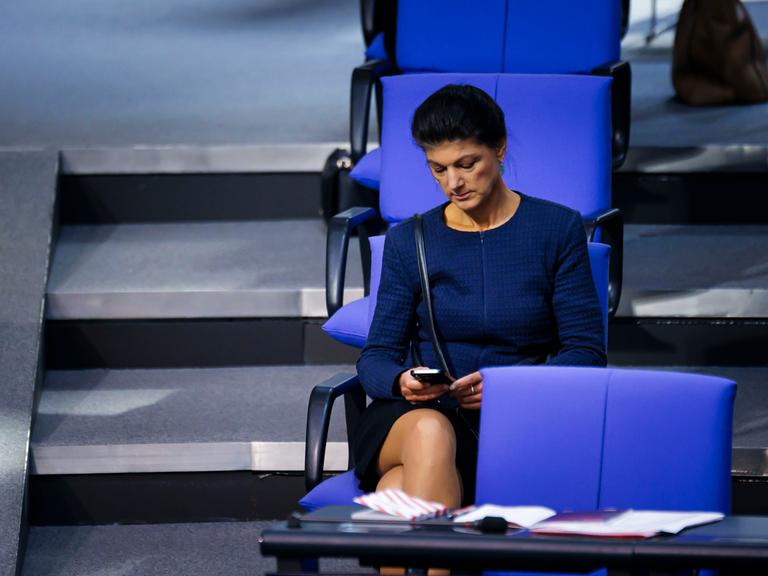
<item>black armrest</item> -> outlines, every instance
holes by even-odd
[[[329,317],[333,315],[343,304],[343,294],[349,239],[353,230],[362,223],[377,217],[377,212],[371,207],[354,207],[334,216],[328,223],[326,253],[326,303]]]
[[[618,169],[625,161],[629,144],[631,116],[631,69],[628,62],[621,61],[604,65],[594,69],[591,74],[599,76],[610,76],[613,80],[611,91],[612,127],[613,168]]]
[[[390,62],[382,60],[371,60],[353,70],[351,88],[350,127],[351,161],[356,164],[366,152],[371,98],[372,92],[378,80],[385,75],[391,74],[396,70]]]
[[[593,241],[597,228],[601,229],[602,233],[601,242],[611,245],[611,251],[609,269],[608,304],[608,317],[614,316],[618,308],[621,295],[623,272],[623,213],[617,208],[612,208],[601,212],[585,216],[584,223],[588,241]]]
[[[347,431],[348,435],[356,424],[356,420],[360,415],[365,407],[365,395],[357,375],[347,374],[339,374],[314,387],[310,396],[307,419],[305,454],[305,484],[307,491],[312,490],[322,479],[326,446],[332,408],[335,399],[341,395],[347,395],[350,401],[345,402],[347,415]]]
[[[366,46],[370,45],[377,33],[376,27],[375,10],[376,0],[360,0],[360,7],[361,21],[364,39]]]

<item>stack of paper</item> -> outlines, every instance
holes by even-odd
[[[424,500],[407,494],[399,490],[389,489],[368,494],[355,498],[354,502],[360,504],[378,512],[409,520],[433,518],[448,514],[449,509],[441,503]],[[359,520],[361,515],[352,515]]]
[[[680,512],[628,510],[620,513],[610,513],[604,518],[589,519],[570,517],[568,513],[558,515],[550,519],[539,523],[532,527],[531,532],[539,534],[552,534],[634,538],[645,538],[663,534],[676,534],[686,528],[718,521],[724,517],[723,513],[711,512]]]

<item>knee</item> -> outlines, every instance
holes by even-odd
[[[412,430],[412,435],[408,440],[410,452],[423,463],[454,462],[456,450],[456,439],[453,427],[449,419],[441,413],[435,410],[420,410],[412,412],[416,418]]]

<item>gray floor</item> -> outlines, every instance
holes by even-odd
[[[274,559],[260,556],[257,537],[270,522],[251,522],[247,523],[211,523],[117,526],[31,527],[22,576],[122,576],[167,575],[210,576],[261,575],[276,568]],[[320,570],[341,574],[374,573],[371,569],[361,568],[355,560],[321,559]]]
[[[139,1],[135,2],[76,0],[63,4],[48,0],[32,3],[15,0],[5,5],[0,31],[0,147],[33,146],[59,148],[326,142],[347,141],[350,70],[362,61],[362,45],[357,0],[192,0]],[[634,65],[632,139],[634,146],[685,146],[717,143],[768,144],[767,105],[694,109],[674,101],[669,72],[673,32],[664,34],[647,47],[637,40],[648,28],[647,4],[633,1],[633,22],[622,55]],[[760,32],[768,35],[768,5],[754,1],[746,3]],[[660,1],[670,7],[665,22],[673,21],[680,2]]]
[[[216,222],[80,226],[63,227],[56,249],[48,286],[48,317],[58,319],[129,318],[327,317],[325,302],[325,226],[321,220],[288,220],[284,221]],[[362,278],[357,240],[351,242],[347,278],[348,298],[362,297]]]
[[[80,0],[63,3],[47,0],[32,3],[15,0],[5,3],[0,31],[0,146],[80,147],[191,144],[291,143],[347,140],[349,78],[353,67],[362,61],[363,46],[357,0],[173,0],[132,2]]]

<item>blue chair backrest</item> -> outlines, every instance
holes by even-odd
[[[402,221],[417,212],[424,212],[445,201],[445,197],[427,168],[424,154],[412,141],[410,126],[413,112],[428,96],[446,84],[454,83],[475,85],[490,94],[504,110],[508,133],[505,180],[510,187],[530,195],[562,203],[585,214],[610,207],[611,144],[610,79],[602,77],[553,75],[453,74],[425,74],[384,78],[384,120],[382,128],[380,210],[383,218],[390,223]]]
[[[610,62],[618,61],[620,56],[621,0],[591,0],[584,2],[569,0],[484,0],[480,3],[463,0],[399,0],[396,39],[396,60],[399,68],[405,72],[464,72],[583,73]]]
[[[730,473],[732,410],[736,384],[721,378],[692,374],[595,368],[522,367],[483,368],[484,392],[477,478],[477,502],[516,505],[538,504],[558,509],[643,508],[650,509],[730,511]]]

